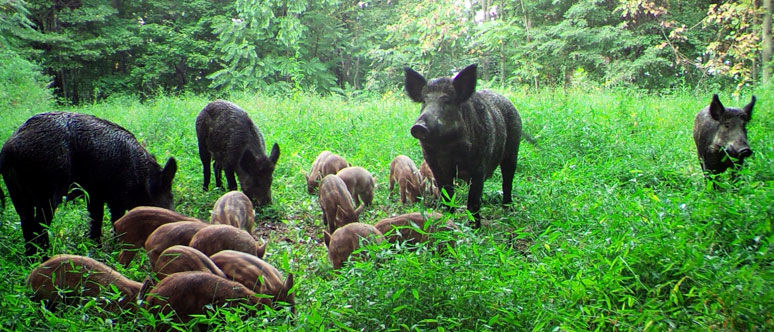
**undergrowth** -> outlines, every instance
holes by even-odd
[[[284,310],[249,315],[250,308],[221,309],[190,324],[203,323],[217,330],[273,329],[416,330],[670,330],[768,330],[774,328],[774,269],[771,248],[774,213],[774,127],[771,89],[756,90],[758,99],[748,136],[754,154],[735,177],[725,174],[710,182],[702,176],[691,135],[694,114],[710,102],[710,97],[682,92],[655,96],[636,91],[505,91],[523,117],[525,131],[537,139],[537,144],[522,143],[512,205],[502,207],[499,171],[484,185],[483,228],[472,230],[464,208],[467,190],[462,183],[451,212],[430,203],[405,206],[387,198],[389,162],[400,153],[421,162],[421,150],[408,131],[420,108],[397,93],[355,101],[339,97],[322,98],[301,94],[278,97],[238,95],[230,99],[246,110],[262,131],[268,147],[276,141],[282,150],[274,175],[272,207],[258,212],[257,235],[269,243],[266,259],[284,273],[295,273],[297,315],[290,318]],[[371,260],[351,263],[333,272],[322,239],[321,213],[315,197],[306,194],[304,176],[318,152],[330,149],[375,175],[378,183],[374,203],[360,218],[368,224],[399,213],[432,210],[443,211],[461,230],[437,235],[451,241],[443,250],[375,245],[366,248]],[[194,131],[194,118],[209,100],[199,96],[163,97],[143,104],[131,98],[113,98],[103,103],[71,109],[111,120],[133,132],[161,162],[174,155],[180,165],[173,185],[177,212],[207,220],[211,207],[224,190],[201,191],[202,178]],[[142,311],[117,314],[103,311],[93,302],[52,312],[29,300],[24,278],[38,262],[24,257],[18,217],[10,204],[2,211],[0,271],[8,281],[0,285],[0,323],[4,329],[79,330],[133,330],[156,326],[165,320]],[[89,255],[116,268],[129,278],[141,281],[149,271],[144,255],[125,269],[116,264],[118,246],[106,221],[101,248],[87,239],[86,212],[82,200],[61,205],[50,228],[53,253]],[[4,141],[30,114],[10,115],[10,108],[1,110],[0,137]],[[725,105],[743,106],[749,99],[720,95]]]

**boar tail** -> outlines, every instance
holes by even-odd
[[[0,208],[4,210],[5,206],[5,195],[1,187],[0,188]],[[0,173],[3,169],[3,162],[5,158],[5,154],[4,154],[0,152]]]
[[[521,140],[526,140],[526,141],[536,146],[537,146],[537,141],[532,135],[522,132]]]

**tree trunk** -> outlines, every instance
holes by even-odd
[[[769,83],[771,79],[772,69],[772,64],[771,57],[773,48],[771,31],[772,23],[772,15],[774,15],[772,5],[772,0],[764,0],[763,3],[764,15],[762,25],[763,30],[762,35],[762,68],[763,66],[762,79],[763,83]]]

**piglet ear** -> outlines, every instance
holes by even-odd
[[[457,103],[461,103],[469,99],[474,92],[475,92],[477,75],[477,64],[472,64],[461,71],[454,77],[453,81],[453,85],[455,89],[457,96]]]
[[[422,89],[426,86],[427,82],[423,76],[409,67],[404,67],[405,77],[405,89],[409,97],[415,102],[423,102]]]
[[[720,121],[722,115],[725,111],[724,107],[720,101],[717,94],[714,94],[709,108],[710,114],[713,119],[717,121]]]
[[[289,291],[293,288],[294,284],[294,277],[292,273],[290,273],[287,278],[284,285],[284,291],[288,293],[289,295]]]
[[[324,235],[324,243],[326,247],[329,247],[330,242],[331,238],[331,236],[327,231],[323,231]]]
[[[255,256],[262,259],[265,255],[265,253],[267,246],[268,242],[265,242],[263,245],[259,246],[257,246]]]
[[[346,215],[345,211],[340,207],[342,206],[337,206],[336,216],[335,217],[335,221],[345,220]],[[334,225],[336,225],[336,222],[334,222]]]
[[[747,116],[747,120],[748,122],[751,118],[752,113],[754,105],[756,101],[756,97],[754,96],[752,96],[751,101],[750,103],[746,105],[743,109],[745,113]]]

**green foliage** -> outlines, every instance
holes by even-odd
[[[279,83],[281,92],[287,92],[289,88],[300,87],[309,90],[318,89],[322,92],[327,91],[335,85],[333,77],[324,64],[314,57],[310,56],[308,47],[313,40],[307,39],[309,27],[304,24],[305,16],[327,6],[329,2],[318,2],[296,1],[290,3],[282,1],[237,1],[235,5],[236,17],[229,21],[220,22],[214,26],[214,32],[219,36],[216,46],[220,51],[223,68],[213,73],[208,77],[212,80],[212,87],[242,91],[256,91],[269,85]]]
[[[389,94],[348,99],[296,93],[284,96],[234,95],[231,99],[245,109],[261,129],[269,145],[277,141],[283,151],[274,174],[272,207],[257,218],[256,235],[269,242],[266,260],[283,272],[295,274],[297,316],[292,320],[283,309],[246,317],[252,308],[225,308],[180,328],[187,329],[200,322],[224,330],[264,329],[442,330],[642,330],[693,329],[770,330],[774,326],[771,240],[774,215],[774,156],[770,86],[753,91],[759,100],[747,135],[755,153],[736,177],[724,174],[711,183],[702,176],[690,132],[694,114],[709,103],[710,95],[675,92],[658,95],[630,89],[605,90],[589,84],[591,93],[573,89],[504,91],[523,115],[525,132],[537,138],[537,144],[522,144],[512,206],[500,207],[500,172],[485,183],[482,212],[484,227],[473,231],[464,210],[442,211],[462,229],[458,231],[436,235],[453,243],[440,251],[427,244],[417,249],[382,244],[365,247],[369,261],[348,263],[341,271],[332,271],[322,239],[320,213],[315,196],[307,195],[303,176],[320,150],[332,150],[375,174],[378,183],[373,207],[366,209],[360,221],[371,223],[394,214],[438,209],[430,204],[401,205],[388,199],[389,162],[400,153],[420,162],[421,150],[407,132],[419,109],[404,96]],[[160,161],[174,155],[180,166],[173,185],[177,212],[206,220],[222,189],[203,192],[193,122],[209,98],[191,95],[182,97],[163,96],[143,104],[130,97],[111,98],[102,103],[70,109],[115,121],[134,133]],[[105,313],[92,298],[53,313],[28,300],[24,279],[36,262],[25,259],[17,215],[10,205],[2,210],[0,270],[8,281],[0,285],[0,323],[5,329],[122,330],[146,329],[170,322],[170,317],[157,317],[144,312]],[[86,238],[86,209],[82,199],[60,206],[51,225],[52,252],[88,255],[113,266],[132,280],[142,280],[150,269],[144,253],[127,268],[117,266],[118,242],[106,235],[100,248]],[[0,137],[7,137],[26,117],[5,117],[9,110],[3,107]],[[748,93],[738,98],[722,93],[724,104],[738,106],[749,100]],[[467,189],[460,189],[455,202],[464,202]]]
[[[217,68],[214,62],[216,52],[212,45],[216,36],[213,32],[213,26],[218,22],[228,20],[232,4],[226,1],[134,1],[128,3],[123,11],[137,16],[132,18],[138,21],[138,37],[142,40],[142,44],[131,51],[134,60],[127,64],[129,86],[127,92],[138,92],[144,96],[153,96],[161,90],[166,91],[205,93],[209,90],[210,81],[205,77]]]
[[[32,0],[28,2],[11,1],[0,4],[0,30],[8,34],[5,42],[13,43],[19,55],[32,56],[52,78],[55,92],[65,102],[95,101],[116,94],[139,95],[142,99],[165,93],[222,95],[260,91],[270,95],[290,94],[296,91],[348,95],[399,90],[403,67],[410,66],[431,77],[446,76],[471,63],[478,63],[480,79],[502,86],[565,87],[576,85],[575,73],[583,72],[585,81],[599,87],[633,86],[655,91],[691,87],[710,90],[736,86],[740,93],[757,82],[761,65],[760,11],[752,0],[715,4],[697,0],[683,1],[672,0],[568,1],[564,0],[510,1],[479,0],[462,2],[448,0],[427,2],[403,1],[238,1],[172,0],[123,2],[96,0],[60,3]]]
[[[47,87],[48,77],[41,74],[40,67],[29,61],[9,47],[0,49],[0,58],[4,59],[0,63],[0,115],[5,118],[23,117],[48,110],[53,104],[51,92]]]

